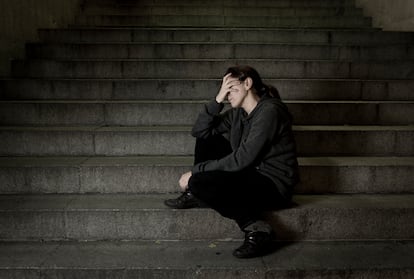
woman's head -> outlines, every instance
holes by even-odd
[[[237,65],[239,66],[234,66],[227,69],[225,75],[231,74],[231,77],[236,78],[242,82],[243,82],[248,78],[250,78],[252,83],[252,89],[254,93],[260,97],[266,94],[268,94],[273,97],[280,98],[278,91],[275,87],[264,84],[258,72],[252,67],[245,65]]]

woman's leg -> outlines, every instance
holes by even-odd
[[[243,229],[252,222],[262,219],[262,212],[284,206],[285,202],[276,187],[270,179],[262,175],[255,170],[247,170],[239,172],[228,172],[216,171],[197,173],[190,178],[189,185],[190,192],[198,199],[205,203],[225,217],[235,220],[241,229]]]
[[[223,157],[227,155],[232,152],[230,144],[222,135],[216,135],[218,136],[213,136],[206,139],[201,139],[197,138],[195,148],[195,155],[194,164],[208,160],[218,159]],[[197,207],[203,207],[206,205],[194,197],[191,192],[187,190],[178,197],[173,199],[168,199],[164,201],[164,204],[172,208],[179,209],[185,209]]]
[[[271,180],[257,172],[255,169],[238,172],[226,172],[218,171],[198,173],[193,175],[189,181],[189,190],[182,194],[179,198],[165,201],[168,206],[176,208],[186,208],[193,207],[197,199],[205,203],[225,217],[235,220],[239,226],[245,233],[245,240],[243,244],[233,252],[233,255],[240,258],[247,258],[259,256],[268,252],[272,242],[271,227],[266,223],[262,221],[262,212],[271,209],[281,207],[286,203]],[[227,140],[220,136],[207,139],[197,139],[195,151],[195,164],[208,160],[221,158],[231,153],[231,147]]]
[[[242,245],[233,251],[233,256],[240,258],[248,258],[260,256],[273,251],[273,235],[271,226],[263,220],[262,212],[284,206],[286,202],[276,189],[276,187],[270,179],[262,175],[255,170],[237,172],[222,172],[218,171],[198,173],[191,177],[189,183],[189,190],[195,197],[204,202],[223,216],[235,220],[245,235],[245,239]]]
[[[224,157],[232,152],[231,146],[228,140],[221,135],[217,135],[204,139],[197,138],[195,146],[194,165],[205,161],[210,160],[219,159]]]

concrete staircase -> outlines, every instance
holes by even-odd
[[[12,62],[13,78],[0,80],[0,278],[339,278],[414,278],[414,37],[413,33],[385,32],[373,28],[352,0],[207,1],[172,0],[85,0],[81,13],[67,29],[39,30],[40,42],[27,44],[27,59]],[[227,67],[239,63],[249,64],[257,68],[267,82],[276,86],[294,115],[302,182],[296,189],[296,207],[267,214],[280,240],[278,251],[266,257],[240,261],[231,256],[231,251],[238,246],[242,235],[233,222],[224,219],[210,209],[172,210],[163,205],[162,200],[177,194],[179,175],[191,167],[194,140],[188,133],[202,105],[218,91],[221,75]]]

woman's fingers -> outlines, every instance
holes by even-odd
[[[223,102],[226,98],[228,93],[232,91],[232,87],[236,85],[240,84],[240,82],[237,78],[231,77],[231,72],[223,77],[223,81],[219,92],[217,96],[216,97],[216,101],[219,103]]]
[[[231,75],[231,73],[229,73],[223,77],[223,82],[225,82]]]
[[[229,79],[228,84],[230,86],[232,86],[240,84],[240,81],[236,78],[234,78],[230,80]]]

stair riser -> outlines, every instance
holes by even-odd
[[[39,31],[39,35],[42,41],[49,42],[57,42],[61,43],[66,42],[235,42],[288,43],[327,44],[350,45],[377,45],[406,43],[409,44],[414,42],[414,37],[412,33],[396,32],[356,31],[334,31],[312,30],[297,30],[235,29],[198,29],[192,28],[188,30],[182,29],[160,29],[136,28],[134,29],[104,29],[100,30],[92,29],[44,29]]]
[[[51,78],[170,78],[218,78],[229,66],[237,64],[249,64],[257,69],[263,78],[345,78],[376,79],[407,79],[414,78],[414,62],[405,61],[389,62],[345,62],[323,61],[282,61],[256,60],[247,60],[205,61],[145,61],[64,61],[42,60],[12,61],[12,75],[16,77]]]
[[[299,7],[295,8],[281,7],[276,8],[272,7],[261,8],[253,7],[246,8],[245,6],[236,8],[231,7],[193,6],[163,6],[127,6],[129,5],[110,6],[100,5],[102,6],[88,6],[83,9],[83,15],[126,15],[138,16],[161,15],[175,15],[179,16],[186,15],[197,15],[204,16],[208,15],[215,16],[238,16],[242,15],[255,16],[284,16],[286,17],[295,16],[358,16],[362,17],[363,13],[361,9],[351,8],[350,7],[346,8],[333,7],[329,8],[315,7],[306,7],[308,8]]]
[[[180,176],[191,168],[191,162],[177,166],[145,166],[133,164],[125,166],[84,164],[61,166],[5,166],[0,167],[0,177],[2,182],[0,186],[0,194],[14,194],[31,193],[35,194],[50,193],[72,193],[76,194],[91,193],[103,193],[107,194],[118,193],[165,193],[178,191],[178,180]],[[317,194],[336,193],[414,193],[412,185],[413,181],[412,174],[414,170],[413,165],[399,166],[390,165],[380,166],[316,166],[305,165],[300,167],[301,182],[295,189],[295,193]]]
[[[28,104],[2,103],[0,107],[0,125],[105,125],[114,126],[119,125],[123,126],[156,125],[193,125],[199,113],[203,108],[203,104],[156,104],[144,104],[86,103],[58,104],[54,103],[48,104]],[[336,103],[329,104],[318,103],[287,103],[293,116],[295,125],[340,125],[344,124],[357,125],[405,125],[414,123],[414,105],[410,103]]]
[[[148,210],[101,210],[57,211],[48,209],[47,211],[12,211],[0,213],[0,239],[9,240],[28,240],[33,239],[56,240],[68,239],[83,240],[129,240],[146,239],[151,240],[178,239],[182,240],[207,239],[241,238],[241,234],[235,223],[220,216],[211,210],[200,210],[176,211],[168,209]],[[272,214],[270,221],[277,228],[276,232],[280,240],[340,240],[363,239],[367,240],[388,239],[413,239],[413,223],[414,209],[376,209],[316,208],[310,209],[302,208],[283,211]]]
[[[35,58],[66,59],[165,59],[173,58],[178,59],[257,59],[293,59],[338,60],[407,60],[414,59],[414,47],[406,46],[374,47],[351,47],[327,46],[263,45],[233,45],[229,44],[223,45],[212,44],[162,45],[99,45],[95,44],[91,45],[40,45],[28,45],[27,53],[28,57]]]
[[[60,156],[64,155],[79,156],[90,156],[94,155],[103,156],[155,155],[193,155],[194,139],[190,135],[190,131],[152,131],[130,132],[90,132],[70,131],[0,131],[0,140],[3,144],[0,148],[0,156]],[[295,131],[295,138],[297,142],[299,156],[409,156],[414,156],[414,147],[411,140],[414,136],[414,131]]]
[[[176,0],[172,1],[160,0],[140,0],[138,4],[136,0],[125,0],[116,3],[112,0],[89,0],[84,3],[84,6],[111,5],[113,6],[128,5],[132,7],[137,7],[137,5],[152,6],[152,5],[169,7],[192,6],[196,5],[200,6],[213,7],[286,7],[334,7],[338,8],[343,7],[355,7],[355,0],[332,0],[328,1],[324,0],[315,0],[311,1],[303,0],[281,0],[277,1],[269,0],[252,0],[247,2],[243,0],[234,0],[230,2],[224,2],[221,0],[213,0],[206,2],[203,0],[195,0],[191,1],[185,0]]]
[[[75,26],[122,26],[126,27],[130,26],[145,27],[149,26],[154,27],[165,27],[163,26],[180,27],[265,27],[270,28],[274,27],[283,28],[349,28],[371,28],[371,19],[358,16],[343,16],[339,17],[335,16],[329,17],[278,17],[230,16],[202,16],[186,15],[184,16],[77,16]]]
[[[55,99],[66,99],[115,100],[143,100],[147,99],[162,100],[167,98],[171,100],[186,99],[211,99],[221,85],[221,80],[113,80],[7,80],[0,82],[0,98],[12,100],[25,99]],[[289,100],[382,100],[386,101],[399,100],[409,100],[414,101],[414,81],[361,81],[353,80],[347,81],[331,80],[264,80],[279,89],[282,99]]]
[[[316,279],[362,278],[367,279],[402,279],[413,278],[414,272],[410,260],[413,256],[413,245],[411,241],[395,242],[366,242],[362,241],[344,242],[340,241],[324,242],[277,243],[276,252],[263,258],[239,261],[232,257],[231,253],[242,241],[190,241],[170,242],[158,241],[154,244],[150,241],[118,242],[75,242],[41,243],[37,242],[25,243],[1,243],[2,255],[12,256],[5,259],[0,269],[0,278],[39,279],[47,278],[64,279],[112,279],[119,278],[128,279],[145,278],[192,279],[196,278],[211,279],[252,279]],[[366,267],[366,261],[361,262],[362,258],[371,263]]]
[[[236,278],[247,279],[251,278],[282,279],[311,279],[318,278],[322,279],[339,278],[346,276],[350,278],[378,279],[399,278],[410,278],[414,276],[414,271],[410,269],[396,269],[376,270],[349,270],[345,271],[341,269],[335,270],[279,270],[261,271],[243,268],[205,268],[201,269],[197,268],[192,269],[188,268],[167,268],[163,269],[157,268],[103,268],[99,269],[69,268],[26,268],[22,269],[16,268],[9,268],[0,270],[0,278],[36,279],[48,278],[61,279],[90,279],[113,278],[133,279],[138,278],[158,278],[181,279],[190,279],[202,276],[203,279],[213,279],[220,278],[227,279]],[[235,244],[232,250],[237,246]]]

